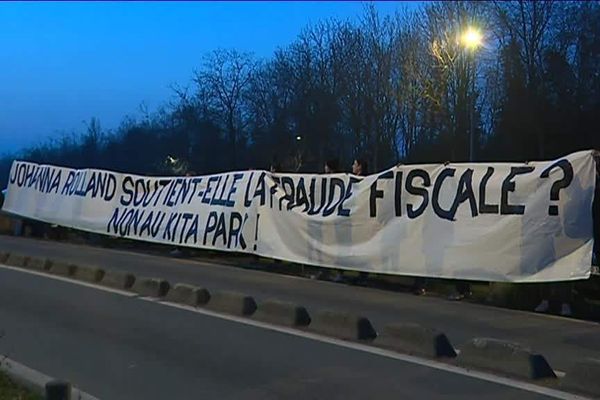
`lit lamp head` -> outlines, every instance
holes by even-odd
[[[466,48],[470,50],[475,50],[480,47],[483,43],[483,37],[480,31],[473,27],[469,27],[461,36],[460,41],[462,45]]]

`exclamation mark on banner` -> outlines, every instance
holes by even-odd
[[[255,243],[253,247],[254,251],[258,250],[257,249],[258,233],[258,227],[260,214],[257,213],[256,223],[255,230]]]

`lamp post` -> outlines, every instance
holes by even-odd
[[[296,143],[296,153],[294,156],[294,172],[298,172],[302,166],[302,158],[303,136],[299,134],[295,137]]]
[[[471,82],[472,85],[471,90],[471,101],[469,105],[470,110],[469,113],[469,121],[470,125],[469,130],[469,160],[471,163],[474,159],[474,137],[475,123],[474,119],[475,99],[474,92],[475,94],[475,80],[476,76],[475,53],[483,43],[483,37],[481,32],[477,29],[473,27],[468,27],[460,37],[460,43],[465,50],[469,52],[469,59],[473,74]]]

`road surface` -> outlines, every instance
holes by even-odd
[[[599,323],[589,322],[499,308],[463,302],[451,302],[443,299],[319,281],[205,262],[141,254],[134,252],[0,235],[0,251],[12,251],[33,256],[46,257],[86,265],[97,265],[103,268],[133,272],[137,276],[161,277],[168,280],[171,284],[182,282],[203,286],[211,290],[223,289],[240,291],[253,296],[258,300],[269,298],[294,301],[305,306],[310,311],[321,309],[337,309],[365,315],[371,320],[376,329],[380,330],[385,324],[393,322],[414,322],[441,330],[447,334],[454,346],[460,348],[462,344],[474,337],[490,337],[518,342],[528,346],[543,354],[555,370],[566,371],[576,362],[586,357],[600,358],[600,346]]]
[[[66,281],[0,267],[0,325],[3,335],[0,341],[0,353],[52,376],[67,379],[83,390],[102,399],[299,399],[503,399],[512,398],[525,400],[551,398],[540,394],[344,347],[202,314],[135,297],[110,292]]]

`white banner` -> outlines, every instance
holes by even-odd
[[[12,165],[4,211],[25,217],[92,232],[179,246],[249,253],[306,264],[378,273],[491,281],[534,282],[582,279],[589,277],[593,243],[592,208],[595,186],[595,169],[591,150],[573,154],[556,161],[523,164],[497,163],[483,164],[415,165],[400,166],[366,177],[343,174],[273,174],[263,171],[244,171],[194,177],[148,177],[91,169],[80,170],[16,161]]]

